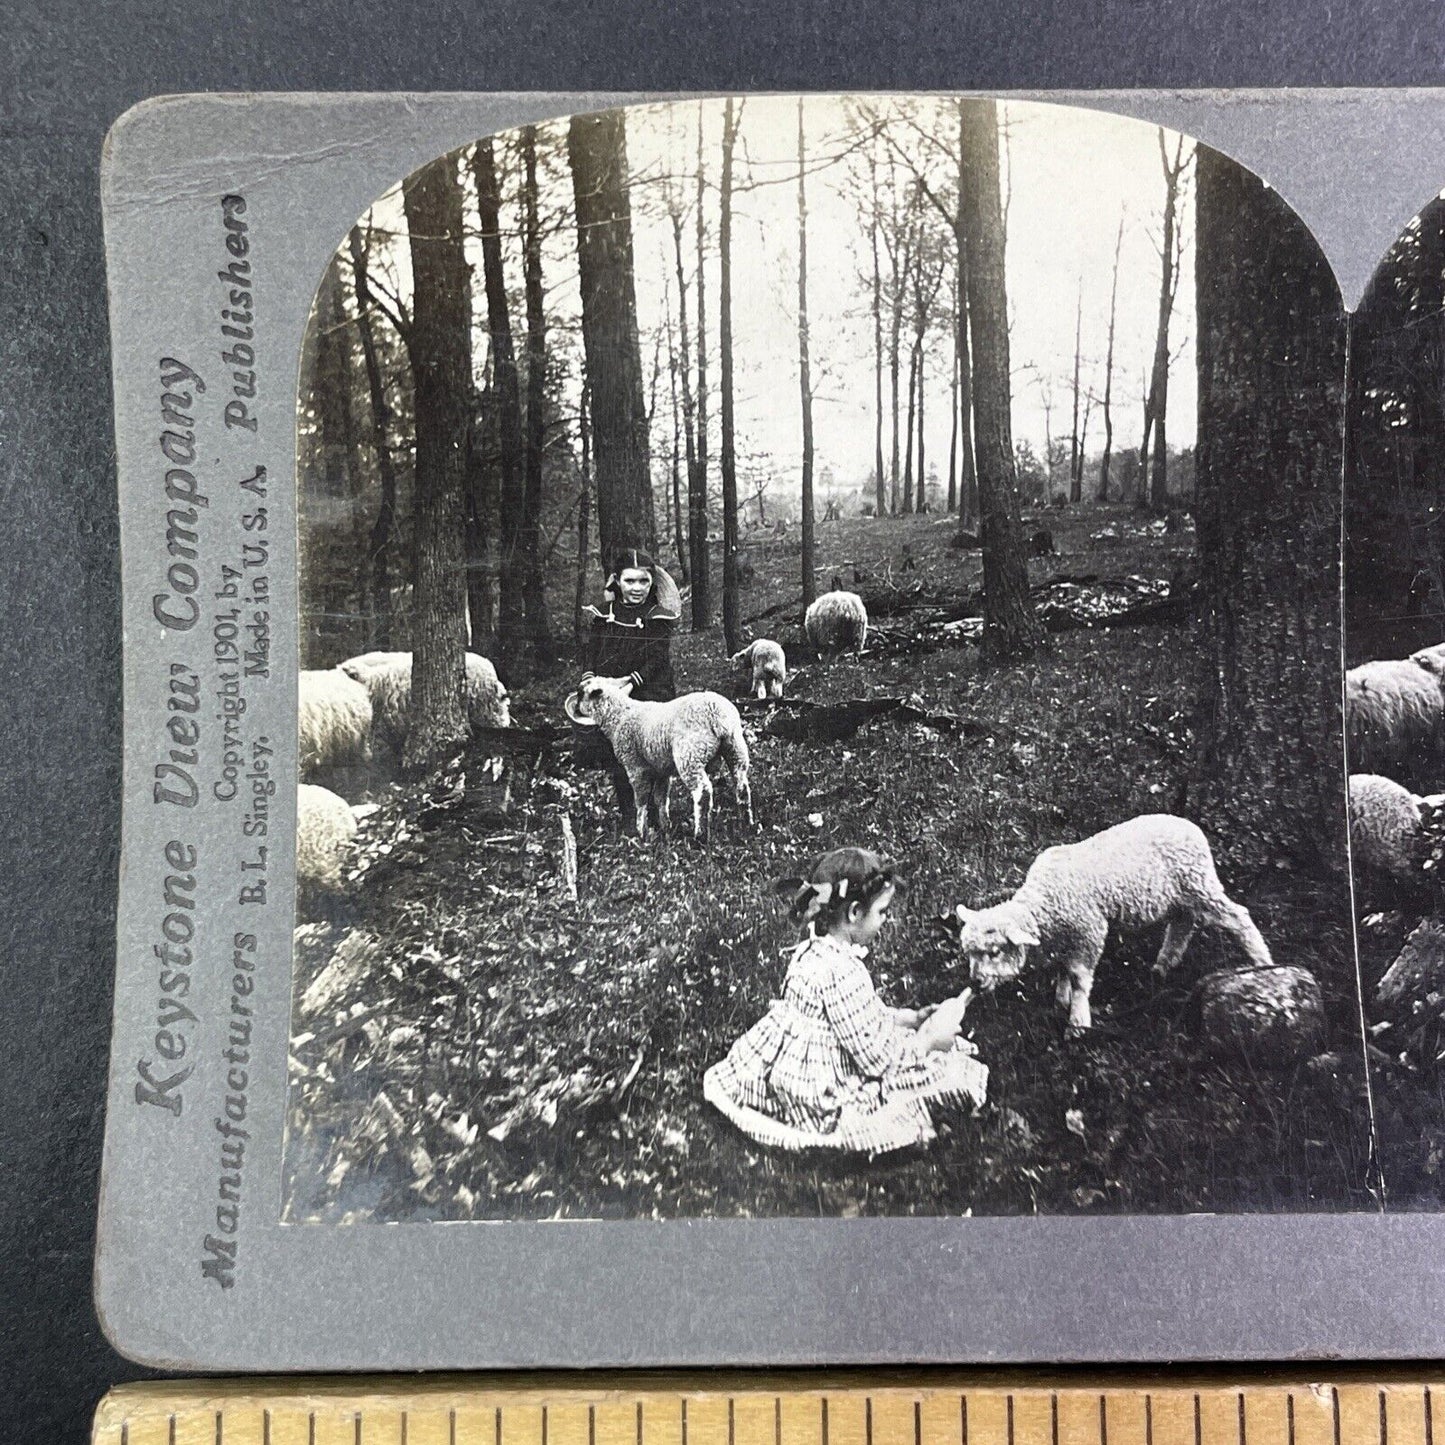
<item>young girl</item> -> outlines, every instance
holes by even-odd
[[[613,557],[602,607],[587,605],[582,612],[587,631],[584,649],[585,677],[595,674],[615,679],[638,701],[670,701],[676,694],[671,655],[672,632],[679,616],[674,585],[648,554],[636,549],[623,549]],[[600,729],[578,726],[574,717],[573,760],[585,767],[608,769],[620,811],[624,836],[631,833],[635,806],[632,785]]]
[[[933,1010],[891,1009],[881,1001],[865,964],[867,947],[883,929],[896,889],[891,867],[872,851],[842,847],[810,861],[801,878],[780,880],[777,889],[791,897],[791,917],[807,926],[807,936],[791,956],[780,999],[704,1077],[704,1097],[755,1140],[789,1149],[829,1147],[879,1153],[935,1138],[928,1102],[951,1100],[980,1105],[985,1097],[987,1070],[957,1033],[971,995],[969,990]]]

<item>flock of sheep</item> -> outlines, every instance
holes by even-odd
[[[1440,782],[1445,761],[1445,643],[1416,651],[1409,658],[1369,661],[1346,673],[1345,716],[1350,767],[1349,808],[1351,841],[1357,876],[1364,891],[1374,899],[1387,900],[1401,890],[1418,890],[1423,881],[1425,811],[1445,804],[1442,795],[1417,795],[1405,783]]]
[[[1247,910],[1229,898],[1219,879],[1206,836],[1194,823],[1168,814],[1141,815],[1076,843],[1046,849],[1032,864],[1021,887],[1006,901],[977,911],[960,904],[948,922],[973,979],[986,990],[1019,975],[1032,954],[1056,970],[1056,997],[1072,1036],[1090,1029],[1092,983],[1111,927],[1166,929],[1155,968],[1161,975],[1178,963],[1197,928],[1219,929],[1236,942],[1250,972],[1289,973],[1288,987],[1318,1004],[1318,986],[1304,970],[1279,970]],[[714,797],[708,770],[721,758],[731,773],[738,804],[753,823],[749,749],[737,706],[715,691],[694,691],[664,703],[636,701],[613,679],[587,677],[572,698],[568,715],[605,733],[634,790],[639,837],[646,837],[650,822],[665,831],[672,781],[679,780],[691,798],[694,837],[704,838]],[[367,765],[379,753],[400,760],[409,720],[411,653],[385,652],[354,657],[331,670],[301,672],[299,726],[301,776],[310,780],[323,770]],[[307,780],[298,791],[297,875],[300,888],[340,894],[357,827],[352,809],[338,794]],[[817,599],[804,614],[808,645],[821,660],[864,650],[868,632],[867,608],[858,594],[836,589]],[[467,653],[467,707],[472,726],[510,726],[508,694],[488,659]],[[761,637],[731,657],[757,699],[781,699],[788,679],[786,655],[778,642]],[[1414,667],[1434,688],[1435,727],[1440,732],[1443,707],[1438,673],[1415,661],[1388,667]]]

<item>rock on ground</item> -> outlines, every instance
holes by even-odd
[[[1418,924],[1406,939],[1400,953],[1378,983],[1375,1002],[1381,1013],[1396,1015],[1412,1013],[1420,1004],[1427,1004],[1445,994],[1445,921],[1428,918]]]
[[[1280,965],[1270,968],[1253,968],[1209,974],[1201,983],[1202,1037],[1209,1052],[1244,1055],[1259,1063],[1289,1064],[1319,1052],[1324,1038],[1324,1015],[1321,988],[1313,974],[1301,967]]]

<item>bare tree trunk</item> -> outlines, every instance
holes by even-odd
[[[1069,501],[1077,504],[1082,499],[1082,475],[1079,432],[1080,408],[1081,329],[1082,323],[1082,278],[1079,289],[1076,313],[1076,344],[1073,374]]]
[[[476,188],[483,258],[483,277],[496,399],[496,432],[501,481],[498,515],[500,550],[498,611],[498,641],[503,667],[519,667],[524,663],[526,647],[524,539],[526,498],[525,455],[519,377],[508,307],[500,231],[500,193],[492,139],[479,140],[472,153],[472,168]]]
[[[680,378],[686,463],[688,504],[687,515],[687,549],[685,555],[679,547],[683,583],[692,582],[694,610],[697,602],[697,579],[701,576],[705,588],[707,566],[705,497],[698,499],[701,488],[696,441],[696,421],[691,376],[691,353],[687,308],[687,290],[682,257],[682,210],[676,209],[671,215],[674,243],[675,269],[679,288]]]
[[[372,318],[373,303],[369,285],[367,244],[357,226],[349,234],[348,242],[352,261],[358,308],[358,322],[372,415],[372,438],[380,483],[380,502],[367,544],[366,565],[371,598],[369,639],[372,649],[390,650],[392,621],[390,585],[391,540],[395,521],[397,494],[395,463],[390,442],[392,415],[380,366]]]
[[[919,348],[916,342],[910,349],[908,384],[907,419],[904,435],[905,443],[905,456],[901,512],[906,515],[913,513],[913,444],[915,432],[915,390],[918,376]]]
[[[1166,426],[1169,359],[1168,336],[1175,290],[1175,238],[1179,184],[1183,166],[1183,137],[1179,136],[1172,164],[1168,155],[1162,127],[1157,134],[1166,188],[1161,255],[1161,282],[1158,323],[1148,406],[1149,420],[1152,427],[1153,458],[1149,473],[1147,493],[1141,485],[1140,504],[1162,512],[1167,506],[1167,447]]]
[[[703,136],[703,107],[700,101],[698,113],[696,180],[696,277],[698,307],[697,368],[697,485],[690,498],[693,555],[691,607],[693,630],[702,631],[709,625],[712,613],[710,568],[708,496],[708,464],[709,442],[708,424],[707,345],[705,266],[706,244],[705,197],[705,170]]]
[[[970,100],[963,103],[963,196],[961,210],[966,234],[982,550],[984,577],[984,648],[993,659],[1025,657],[1043,644],[1043,633],[1033,611],[1026,560],[1022,544],[1010,415],[1010,363],[1005,271],[1005,238],[1000,208],[997,109],[994,102]]]
[[[1096,500],[1107,503],[1113,438],[1113,424],[1111,407],[1118,273],[1124,221],[1121,215],[1116,244],[1112,277],[1103,410],[1105,438]]]
[[[733,98],[725,100],[719,242],[720,274],[719,339],[721,382],[721,459],[723,498],[723,609],[725,644],[729,653],[741,649],[737,568],[738,527],[734,416],[731,294],[731,243],[733,166],[737,127]]]
[[[590,407],[590,385],[584,364],[583,381],[579,404],[580,470],[580,490],[578,508],[577,558],[574,594],[574,643],[580,650],[586,637],[586,628],[582,619],[582,611],[587,594],[589,562],[592,480]]]
[[[403,758],[408,772],[425,769],[468,735],[464,698],[466,615],[463,557],[465,447],[472,394],[468,269],[464,253],[462,196],[452,158],[443,157],[409,175],[403,185],[403,203],[409,235],[413,277],[412,363],[414,379],[416,451],[414,550],[413,664],[410,720]]]
[[[875,385],[875,515],[883,516],[887,501],[884,470],[883,437],[883,357],[881,279],[879,248],[879,199],[876,156],[870,148],[869,170],[872,204],[870,214],[870,237],[872,264],[872,305],[874,329]]]
[[[804,101],[800,95],[798,102],[798,198],[799,254],[798,281],[799,309],[798,321],[802,426],[801,535],[802,600],[805,607],[816,598],[813,474],[814,447],[807,288],[807,227]]]
[[[682,416],[679,401],[679,365],[676,340],[670,312],[668,318],[668,357],[672,426],[671,467],[671,497],[675,550],[681,582],[686,583],[688,579],[689,561],[685,542],[681,495],[682,445]]]
[[[591,388],[599,535],[604,567],[618,548],[628,546],[655,547],[656,529],[650,473],[650,452],[637,324],[624,111],[572,116],[569,126],[568,146],[574,188],[584,345]]]
[[[925,393],[926,355],[920,338],[918,353],[918,369],[917,444],[918,454],[915,511],[924,512],[927,506],[925,458]]]
[[[954,224],[958,278],[957,346],[959,362],[959,396],[960,450],[962,462],[961,501],[964,526],[976,525],[979,513],[974,434],[974,406],[970,338],[972,293],[969,278],[963,212],[965,137],[966,128],[965,113],[966,101],[958,100],[958,209]]]
[[[537,183],[536,126],[526,126],[521,136],[524,165],[524,276],[527,323],[527,396],[524,506],[522,526],[523,562],[522,572],[528,654],[533,666],[548,667],[554,659],[551,628],[546,605],[541,517],[544,465],[547,349]]]
[[[954,340],[954,366],[948,375],[948,408],[951,413],[948,431],[948,512],[952,515],[958,508],[958,338],[957,309],[955,309]],[[958,277],[954,276],[954,307],[961,305],[963,299],[959,295]]]
[[[470,643],[474,650],[495,641],[495,626],[492,592],[493,577],[489,554],[490,536],[488,522],[496,517],[496,504],[495,427],[495,392],[490,387],[479,396],[474,395],[472,424],[469,428],[465,469],[466,511],[465,542]]]
[[[358,529],[361,476],[358,433],[354,411],[353,349],[340,258],[329,266],[318,291],[314,348],[311,355],[317,410],[314,457],[320,466],[308,469],[327,504],[306,537],[313,623],[301,633],[303,663],[310,666],[356,652],[355,618],[360,612],[365,591],[364,574],[359,576],[354,560],[360,544]]]
[[[1333,274],[1313,235],[1272,189],[1222,154],[1198,148],[1197,239],[1199,430],[1197,485],[1198,552],[1205,605],[1198,637],[1199,683],[1191,810],[1236,865],[1275,870],[1286,857],[1338,877],[1345,860],[1340,655],[1341,414],[1346,371],[1346,318]]]

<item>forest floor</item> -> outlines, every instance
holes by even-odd
[[[754,1145],[702,1101],[701,1074],[768,1008],[795,937],[768,883],[827,846],[866,844],[894,857],[907,885],[869,962],[885,999],[900,1006],[940,1000],[967,982],[957,954],[931,920],[960,900],[976,906],[1008,895],[1039,851],[1138,814],[1177,806],[1187,771],[1195,665],[1188,618],[1058,631],[1036,660],[988,666],[964,624],[947,629],[981,583],[979,553],[950,549],[955,518],[832,521],[819,527],[820,591],[836,571],[867,598],[878,626],[867,655],[822,665],[804,656],[797,599],[798,538],[749,540],[757,578],[742,595],[744,618],[790,603],[745,631],[779,639],[790,653],[789,697],[824,702],[899,695],[961,724],[886,715],[831,743],[781,736],[759,707],[746,709],[758,827],[749,830],[721,781],[711,841],[693,844],[675,798],[673,836],[641,844],[620,834],[606,776],[574,770],[564,748],[509,760],[497,781],[480,748],[426,790],[389,790],[365,825],[364,872],[342,913],[297,931],[297,1007],[286,1159],[288,1220],[1052,1213],[1370,1208],[1348,901],[1339,888],[1281,869],[1224,883],[1250,909],[1279,961],[1310,967],[1326,990],[1330,1053],[1282,1071],[1200,1054],[1193,985],[1204,972],[1237,962],[1223,939],[1198,934],[1176,976],[1159,986],[1150,974],[1157,936],[1111,937],[1094,992],[1096,1029],[1066,1043],[1050,980],[1035,972],[975,1003],[967,1025],[992,1076],[982,1110],[936,1109],[937,1141],[881,1158],[781,1155]],[[1048,594],[1074,620],[1163,597],[1193,554],[1193,530],[1171,532],[1121,508],[1084,506],[1033,516],[1026,527],[1051,529],[1058,554],[1031,559],[1032,578],[1098,577]],[[678,637],[674,653],[680,688],[739,692],[718,629]],[[555,728],[571,670],[513,692],[515,725]],[[564,817],[576,834],[578,897],[564,887]],[[357,961],[348,973],[332,960],[339,944]],[[905,541],[918,566],[900,570]]]

